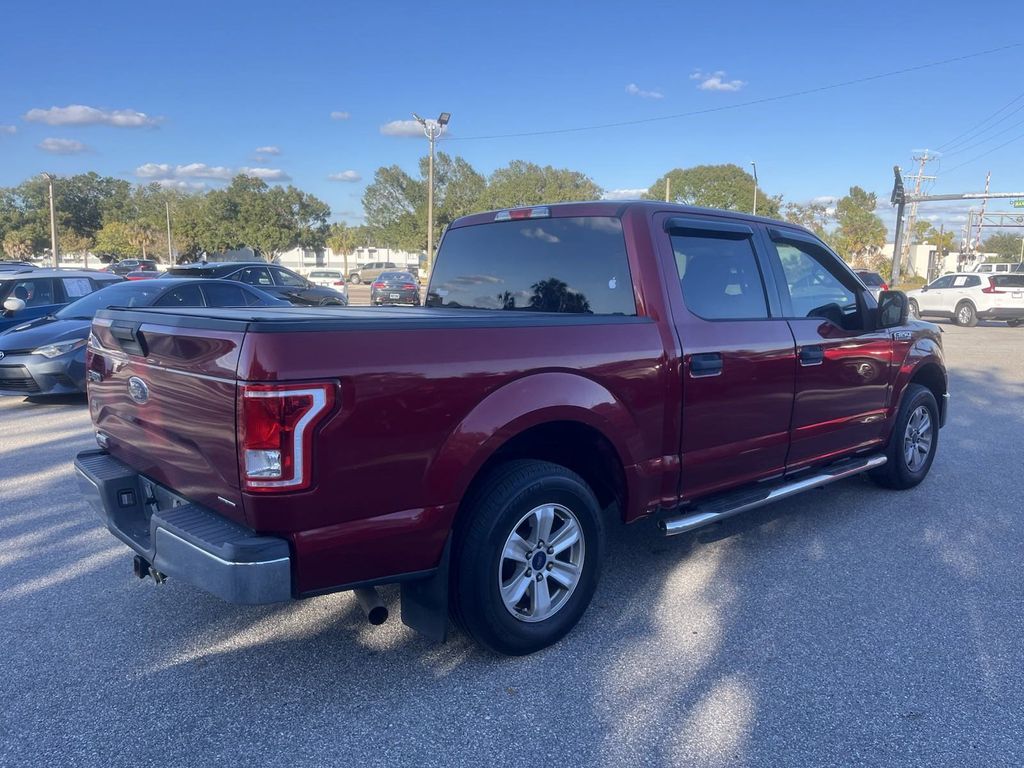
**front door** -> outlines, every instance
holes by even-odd
[[[873,330],[868,295],[850,269],[813,237],[797,230],[780,227],[768,229],[772,263],[796,346],[798,364],[792,420],[792,435],[786,471],[791,471],[881,443],[888,399],[892,344],[888,330]]]
[[[952,313],[953,309],[951,301],[951,294],[954,275],[946,275],[935,280],[914,297],[918,305],[921,315]]]
[[[787,322],[779,317],[779,304],[773,281],[751,225],[731,219],[693,216],[675,217],[665,214],[657,219],[667,233],[662,245],[671,262],[665,264],[670,302],[683,354],[681,462],[680,497],[687,500],[732,486],[782,474],[785,468],[796,367],[794,342]]]

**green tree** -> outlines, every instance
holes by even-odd
[[[495,170],[488,179],[486,187],[479,201],[479,207],[485,209],[500,209],[552,203],[600,199],[603,190],[582,172],[548,166],[540,166],[523,160],[514,160],[505,167]]]
[[[701,165],[684,169],[676,168],[663,175],[650,187],[644,197],[648,199],[664,200],[666,196],[666,185],[670,179],[670,201],[690,205],[747,212],[752,212],[755,182],[753,176],[735,164]],[[781,196],[770,196],[758,187],[758,214],[775,218],[779,217],[782,200]]]
[[[877,196],[857,186],[853,186],[849,189],[849,194],[838,201],[836,207],[836,218],[838,225],[835,234],[834,245],[842,257],[852,264],[877,270],[882,266],[881,249],[885,243],[886,228],[880,217],[874,212],[877,204]]]
[[[934,245],[940,250],[951,252],[957,250],[956,235],[952,230],[946,230],[942,231],[930,226],[923,239],[923,242]]]
[[[1021,234],[1006,232],[997,232],[988,237],[984,242],[982,248],[984,252],[997,254],[998,260],[1015,262],[1021,260],[1022,246],[1022,239],[1024,239],[1024,230],[1020,230]]]
[[[921,244],[927,242],[928,232],[933,228],[929,222],[923,220],[915,221],[915,222],[910,235],[912,244]]]
[[[116,221],[112,221],[104,225],[96,234],[94,250],[99,255],[107,255],[114,256],[120,259],[132,257],[138,253],[134,242],[132,224]]]
[[[782,215],[786,220],[801,226],[813,232],[822,239],[829,243],[831,236],[830,228],[834,225],[835,219],[834,210],[830,210],[826,204],[813,201],[805,204],[795,203],[786,203],[782,210]]]

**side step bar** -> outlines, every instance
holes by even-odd
[[[826,485],[886,464],[887,457],[881,453],[868,456],[843,460],[813,474],[794,480],[732,492],[706,501],[685,514],[665,518],[659,521],[659,527],[666,536],[681,534],[712,524],[741,513],[787,498],[807,490]]]

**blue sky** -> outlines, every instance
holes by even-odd
[[[1024,47],[821,93],[709,114],[595,131],[484,140],[476,137],[636,120],[724,106],[822,86],[1024,41],[1024,9],[1017,4],[905,3],[554,3],[207,3],[54,3],[7,3],[0,52],[0,185],[11,185],[45,169],[63,174],[94,170],[136,181],[215,186],[239,169],[290,181],[328,201],[336,218],[358,223],[361,194],[377,166],[396,163],[411,171],[426,148],[426,139],[382,133],[391,121],[448,111],[454,116],[441,150],[462,155],[485,174],[515,158],[583,170],[607,191],[644,189],[668,169],[696,164],[756,161],[763,189],[797,201],[842,194],[854,183],[888,197],[892,164],[910,165],[912,150],[945,144],[1024,91],[1019,72]],[[1024,109],[932,165],[936,192],[980,189],[989,169],[996,189],[1024,188]],[[956,206],[936,210],[950,226],[961,220]],[[954,167],[1007,141],[1012,142],[977,161]]]

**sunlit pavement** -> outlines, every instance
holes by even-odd
[[[1024,765],[1024,669],[1022,464],[1024,433],[1024,330],[992,324],[970,330],[943,325],[953,380],[952,415],[929,480],[909,493],[882,491],[861,477],[781,503],[696,535],[662,540],[651,523],[611,529],[613,540],[600,589],[582,624],[559,645],[528,658],[490,657],[457,634],[444,646],[425,641],[399,623],[396,589],[386,590],[394,618],[380,628],[369,627],[348,593],[269,607],[233,607],[172,580],[160,588],[132,577],[130,552],[107,533],[76,491],[71,462],[76,451],[93,445],[84,400],[33,403],[0,397],[0,765],[190,766],[227,765],[717,766],[722,765]]]

